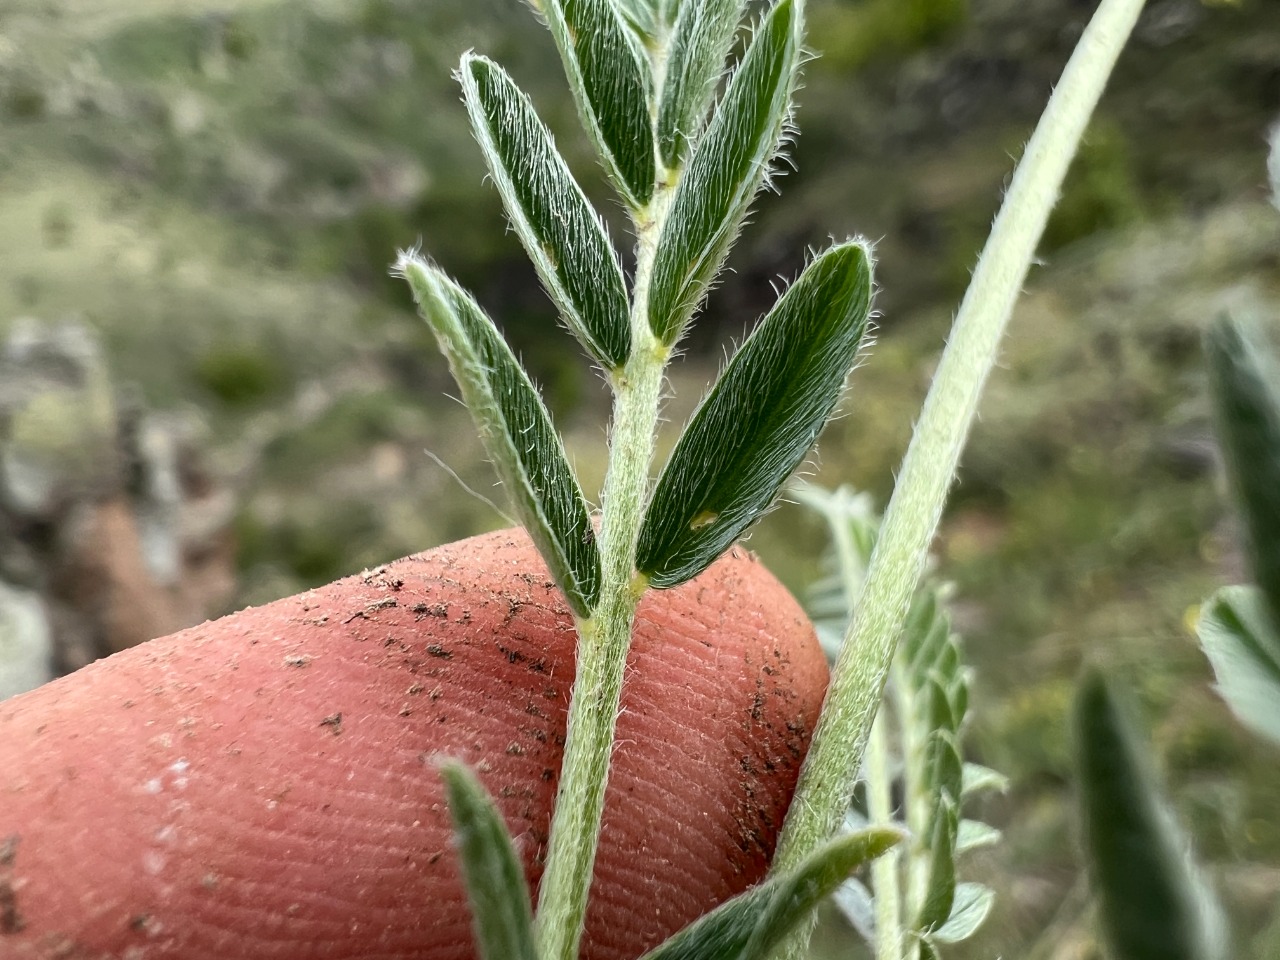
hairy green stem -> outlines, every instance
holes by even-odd
[[[969,286],[903,462],[833,676],[774,862],[775,872],[789,871],[833,834],[845,810],[913,592],[917,587],[985,381],[996,360],[999,343],[1069,164],[1113,66],[1142,8],[1142,0],[1103,0],[1071,58],[1023,156]],[[799,956],[812,928],[807,926],[788,948],[791,956]]]
[[[660,406],[663,371],[670,352],[651,333],[648,320],[648,279],[670,192],[660,187],[645,219],[638,223],[637,276],[633,295],[631,356],[621,373],[613,377],[615,397],[609,464],[602,496],[602,523],[599,537],[602,557],[601,598],[591,618],[580,622],[576,672],[567,722],[566,744],[550,834],[546,869],[541,883],[536,921],[541,960],[574,960],[578,953],[592,877],[624,673],[636,608],[647,585],[635,571],[635,549],[646,500]]]

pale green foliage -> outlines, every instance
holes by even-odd
[[[1198,636],[1204,651],[1213,666],[1220,692],[1240,721],[1257,733],[1280,745],[1280,641],[1269,618],[1264,598],[1255,587],[1234,586],[1221,589],[1203,605],[1197,626]]]
[[[1280,626],[1280,366],[1263,348],[1261,334],[1232,319],[1224,317],[1211,325],[1204,340],[1216,415],[1217,432],[1244,524],[1244,537],[1248,547],[1255,581],[1263,594],[1273,623]]]
[[[998,842],[999,831],[979,821],[962,818],[962,803],[987,790],[1005,788],[1004,778],[994,771],[962,760],[961,743],[968,710],[969,670],[962,663],[959,640],[952,632],[945,606],[946,587],[927,580],[916,593],[890,673],[888,695],[881,704],[872,735],[874,743],[865,770],[869,815],[877,815],[875,800],[890,805],[897,785],[904,800],[896,819],[909,834],[909,841],[873,869],[871,889],[860,883],[850,885],[838,902],[876,948],[879,960],[902,960],[893,954],[905,949],[908,957],[938,957],[940,944],[960,942],[975,933],[992,906],[994,893],[981,884],[957,881],[958,858],[963,851]],[[827,562],[830,574],[814,586],[809,606],[827,650],[833,654],[846,629],[852,606],[874,548],[879,522],[866,495],[855,494],[846,487],[831,492],[806,483],[795,488],[796,497],[824,517],[831,529],[834,549]],[[863,919],[875,914],[877,923],[895,922],[899,930],[872,932]],[[875,902],[876,898],[893,898],[892,910]]]
[[[501,67],[484,58],[465,55],[459,73],[473,128],[512,224],[566,324],[598,362],[607,369],[621,368],[630,353],[629,302],[620,262],[600,220],[557,151],[548,130],[537,117],[530,102]]]
[[[1240,720],[1255,731],[1280,744],[1280,385],[1276,359],[1265,349],[1260,332],[1229,318],[1221,318],[1211,325],[1204,339],[1219,440],[1239,512],[1256,587],[1226,587],[1204,604],[1197,628],[1201,644],[1215,671],[1219,691]]]
[[[436,336],[489,453],[520,518],[577,615],[587,617],[598,599],[600,588],[600,558],[583,496],[540,396],[492,322],[474,300],[438,270],[413,254],[405,253],[395,269],[407,279],[422,312]]]
[[[441,768],[463,876],[473,911],[473,925],[480,960],[539,960],[533,934],[532,911],[524,874],[501,816],[479,780],[460,763],[448,762]]]
[[[1129,711],[1103,676],[1096,669],[1085,674],[1077,694],[1073,721],[1077,758],[1083,838],[1094,891],[1099,901],[1099,916],[1112,960],[1224,960],[1231,955],[1222,909],[1193,861],[1188,842],[1164,800],[1148,760],[1150,748],[1137,737]]]

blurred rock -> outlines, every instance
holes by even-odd
[[[49,620],[41,597],[36,592],[15,587],[0,581],[0,700],[30,690],[52,679],[54,666],[54,647]]]
[[[200,422],[190,417],[150,412],[138,398],[113,387],[97,340],[88,328],[74,321],[48,325],[25,319],[18,322],[0,354],[0,696],[11,695],[78,668],[98,658],[222,613],[234,589],[234,554],[230,528],[235,498],[203,466]]]
[[[0,360],[0,418],[4,428],[4,445],[0,452],[0,494],[6,507],[19,516],[36,521],[52,521],[71,501],[108,495],[121,483],[120,461],[116,447],[117,427],[112,393],[97,341],[84,326],[66,323],[47,328],[26,317],[15,324]]]

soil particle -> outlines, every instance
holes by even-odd
[[[318,725],[330,727],[333,734],[338,736],[342,731],[342,712],[337,712],[323,718]]]
[[[302,668],[307,666],[314,658],[312,656],[303,654],[292,654],[284,657],[283,661],[286,666]]]
[[[424,602],[420,602],[413,605],[410,609],[415,615],[416,619],[420,620],[426,617],[446,618],[448,613],[448,606],[444,603],[428,604]]]
[[[437,643],[433,643],[428,645],[426,649],[428,654],[432,656],[447,660],[452,659],[453,654],[447,650],[441,645]]]

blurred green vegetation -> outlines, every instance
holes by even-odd
[[[517,0],[195,0],[17,0],[0,11],[0,329],[19,316],[84,316],[102,335],[114,372],[159,407],[197,408],[211,428],[215,466],[236,490],[240,602],[258,602],[506,522],[459,483],[502,501],[432,343],[386,268],[397,248],[420,243],[491,309],[545,388],[589,493],[599,486],[607,402],[600,382],[560,330],[484,179],[450,72],[467,47],[500,59],[527,88],[621,244],[626,234],[575,122],[549,41]],[[1280,218],[1264,199],[1264,133],[1280,103],[1280,4],[1152,0],[1069,179],[983,410],[938,547],[939,572],[959,585],[956,617],[978,671],[972,744],[1015,785],[981,814],[1006,829],[1006,845],[976,854],[974,868],[1001,893],[987,930],[956,956],[1092,957],[1086,901],[1076,892],[1064,729],[1070,682],[1087,659],[1129,678],[1149,709],[1178,802],[1247,937],[1264,938],[1280,888],[1280,771],[1270,750],[1242,733],[1216,698],[1187,622],[1216,583],[1239,579],[1239,558],[1215,471],[1197,343],[1202,323],[1225,308],[1273,318],[1280,313]],[[824,483],[854,482],[884,501],[953,312],[1010,170],[1092,5],[1065,0],[813,0],[811,43],[826,55],[808,68],[791,173],[763,200],[673,377],[672,434],[712,375],[722,348],[768,306],[777,276],[795,276],[807,247],[853,232],[878,240],[880,332],[810,470]],[[821,524],[783,505],[750,541],[797,593],[814,574]]]

